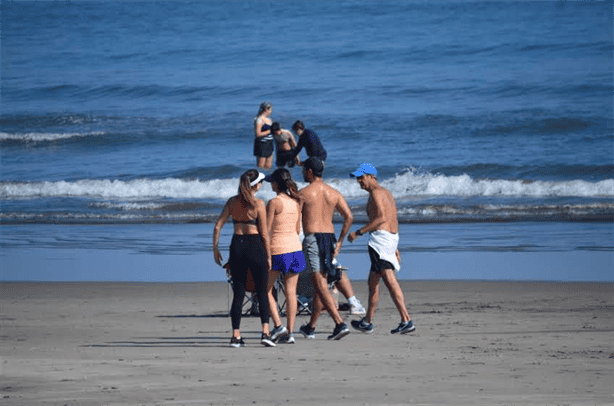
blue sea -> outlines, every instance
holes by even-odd
[[[224,273],[212,268],[211,229],[226,199],[236,193],[240,174],[256,164],[252,155],[254,118],[262,101],[274,103],[272,119],[288,129],[298,118],[319,135],[328,153],[324,179],[346,196],[358,225],[366,222],[366,193],[347,175],[364,161],[376,165],[381,183],[392,191],[398,204],[404,271],[400,278],[614,281],[613,2],[222,1],[187,2],[1,1],[0,230],[0,280],[114,280],[171,281],[224,279]],[[359,269],[367,261],[364,242],[344,245],[342,260]],[[257,195],[266,201],[275,195],[267,184]],[[221,245],[227,247],[233,227],[225,226]],[[304,186],[299,167],[291,169],[293,176]],[[356,278],[366,278],[366,270],[357,270]]]

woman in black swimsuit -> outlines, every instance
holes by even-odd
[[[257,158],[257,166],[260,168],[266,168],[268,169],[272,167],[274,144],[273,135],[270,129],[272,122],[270,118],[273,107],[270,102],[264,102],[260,105],[258,113],[255,119],[255,124],[254,154]]]
[[[233,284],[233,300],[231,308],[231,318],[233,333],[230,344],[233,348],[246,345],[240,334],[240,326],[242,309],[246,286],[248,269],[251,271],[259,301],[259,309],[262,326],[261,343],[266,346],[276,346],[270,337],[269,326],[269,307],[267,291],[268,277],[268,271],[271,267],[271,260],[269,238],[267,228],[266,209],[263,201],[255,197],[255,193],[260,189],[265,176],[252,168],[241,175],[238,195],[231,197],[226,203],[214,227],[213,240],[214,260],[218,265],[222,265],[222,256],[218,250],[219,237],[222,227],[231,216],[234,224],[234,232],[230,247],[229,263]]]

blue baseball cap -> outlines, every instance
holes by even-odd
[[[372,175],[377,176],[377,172],[376,168],[372,165],[368,163],[363,163],[356,171],[351,173],[349,177],[359,177],[368,174]]]

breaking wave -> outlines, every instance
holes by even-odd
[[[421,197],[496,197],[517,198],[530,197],[537,198],[560,197],[587,197],[614,198],[614,178],[591,183],[583,180],[556,181],[499,180],[493,179],[476,180],[467,175],[450,176],[427,174],[418,174],[409,171],[381,182],[398,199]],[[45,197],[78,197],[112,199],[150,199],[163,198],[186,199],[226,199],[237,193],[238,179],[187,180],[172,178],[155,180],[149,179],[138,179],[130,181],[110,180],[81,180],[74,182],[61,181],[57,182],[1,182],[0,199],[29,199]],[[365,198],[367,194],[352,179],[331,179],[326,181],[342,193],[348,200]],[[267,185],[259,193],[259,197],[269,199],[275,195]],[[305,186],[299,182],[299,187]]]

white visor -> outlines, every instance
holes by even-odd
[[[263,181],[265,179],[265,175],[262,173],[260,171],[256,179],[250,183],[250,187],[251,185],[252,187]]]

